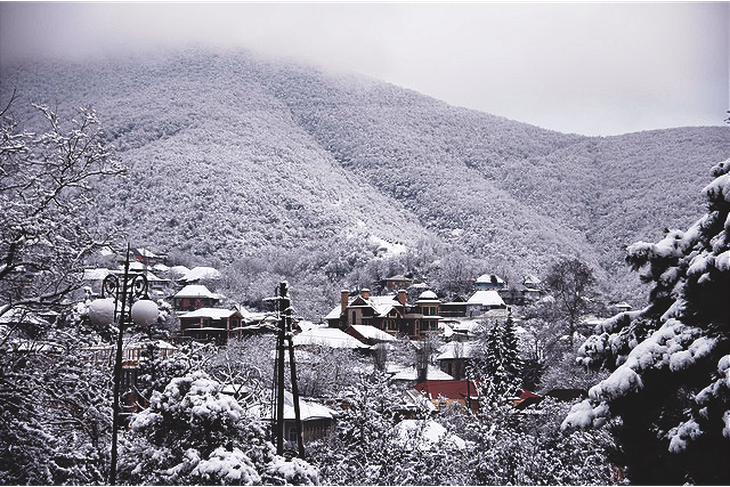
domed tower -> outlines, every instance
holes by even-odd
[[[415,304],[417,308],[417,313],[421,315],[418,326],[417,334],[433,331],[434,332],[438,330],[438,323],[441,318],[440,313],[440,301],[436,294],[431,290],[427,290],[420,294]]]

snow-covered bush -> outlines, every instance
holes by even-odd
[[[317,472],[304,461],[287,462],[274,454],[274,446],[265,439],[264,426],[242,408],[233,397],[222,393],[223,386],[202,371],[195,371],[171,381],[162,393],[155,391],[151,397],[149,408],[132,417],[129,434],[124,438],[120,459],[119,478],[124,482],[136,484],[283,484],[292,483],[309,484],[317,482]]]

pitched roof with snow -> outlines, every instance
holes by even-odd
[[[467,301],[468,304],[477,304],[483,306],[505,306],[504,302],[500,296],[497,291],[491,290],[479,290],[474,293]]]
[[[202,285],[187,285],[180,291],[174,295],[174,298],[206,298],[217,299],[220,297],[218,295],[208,290],[206,286]]]
[[[440,348],[440,354],[435,359],[435,361],[462,358],[470,358],[475,356],[475,344],[468,342],[449,342]]]
[[[340,416],[337,412],[325,406],[312,402],[303,400],[300,396],[299,400],[300,416],[302,421],[321,419],[331,419]],[[295,412],[293,394],[288,391],[284,391],[284,419],[288,420],[292,420],[296,419]],[[267,407],[257,406],[252,407],[252,410],[260,414],[262,418],[265,416],[270,416],[272,409]]]
[[[476,279],[477,284],[478,283],[484,283],[501,284],[505,284],[505,281],[498,276],[489,274],[484,274],[480,276]]]
[[[199,266],[190,270],[182,279],[187,282],[191,282],[203,279],[218,279],[221,277],[221,273],[217,269],[210,267]]]
[[[389,366],[387,372],[392,375],[392,380],[403,381],[414,381],[418,380],[418,373],[415,367],[393,366]],[[427,369],[427,379],[431,381],[452,381],[455,379],[450,375],[436,367],[429,365]]]
[[[349,299],[348,306],[369,307],[373,308],[376,316],[381,317],[386,317],[395,307],[402,307],[402,305],[397,299],[397,295],[391,294],[392,295],[380,296],[371,296],[367,299],[361,296],[354,296]],[[337,305],[331,312],[326,315],[325,319],[328,320],[338,319],[341,315],[342,310],[341,305]]]
[[[432,291],[431,290],[427,290],[420,294],[418,298],[419,301],[424,300],[438,300],[438,298],[436,294]]]
[[[395,339],[392,335],[377,328],[371,325],[351,325],[351,327],[365,339],[371,339],[381,341],[395,341]]]
[[[323,327],[313,327],[294,336],[293,341],[294,346],[321,346],[333,348],[354,349],[366,349],[371,348],[358,340],[337,328]]]

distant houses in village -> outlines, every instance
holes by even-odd
[[[396,275],[372,284],[383,293],[378,295],[366,288],[355,292],[341,290],[338,303],[323,319],[323,324],[295,323],[293,343],[298,352],[306,354],[322,348],[352,350],[364,354],[373,354],[381,347],[392,347],[396,340],[411,344],[414,356],[423,339],[438,334],[446,342],[431,354],[426,365],[385,364],[382,371],[403,391],[400,413],[404,418],[413,417],[416,410],[432,412],[457,405],[472,410],[478,408],[478,385],[466,380],[468,363],[478,355],[473,341],[484,329],[486,323],[508,320],[512,307],[534,302],[544,296],[538,279],[528,276],[515,286],[494,274],[484,274],[475,279],[472,294],[442,299],[426,284],[402,275]],[[277,331],[276,317],[270,314],[251,312],[235,304],[228,304],[225,297],[210,290],[206,284],[220,279],[220,272],[210,267],[187,268],[182,266],[166,267],[162,257],[145,249],[134,249],[130,272],[145,274],[156,299],[167,299],[180,327],[156,353],[172,354],[176,343],[192,340],[225,343],[230,339],[254,333],[269,333]],[[337,413],[328,407],[300,399],[300,409],[305,412],[302,425],[305,441],[323,437],[336,419]],[[112,269],[88,269],[85,275],[91,294],[98,294],[107,275],[124,272],[119,267]],[[125,380],[131,381],[144,351],[129,344],[125,349]],[[111,363],[111,348],[89,351],[95,363]],[[525,397],[514,398],[514,403],[525,405],[539,397],[527,392]],[[292,413],[287,416],[287,435],[294,438],[295,430]],[[289,397],[289,408],[294,400]]]

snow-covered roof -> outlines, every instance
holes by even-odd
[[[199,266],[190,270],[182,279],[187,282],[191,282],[196,281],[203,279],[218,279],[221,277],[221,273],[217,269],[210,267]]]
[[[8,310],[0,316],[0,324],[11,324],[20,323],[37,325],[42,326],[47,326],[49,325],[48,321],[42,318],[35,313],[23,308],[13,308]]]
[[[418,298],[419,302],[421,300],[438,300],[438,298],[436,294],[432,291],[431,290],[427,290],[420,294]]]
[[[294,336],[293,341],[294,346],[304,346],[315,345],[333,348],[356,349],[364,349],[371,348],[358,340],[337,328],[323,327],[313,327]]]
[[[208,290],[206,286],[202,285],[187,285],[174,296],[174,298],[205,298],[218,299],[218,295]]]
[[[387,295],[385,296],[370,296],[367,302],[375,311],[379,316],[384,317],[388,315],[392,309],[397,306],[401,306],[401,304],[397,299],[397,295]]]
[[[415,367],[408,367],[396,365],[392,365],[387,367],[387,373],[392,375],[391,379],[399,381],[415,381],[419,379],[417,371]],[[435,366],[429,365],[427,369],[427,380],[454,380],[454,377],[442,371]]]
[[[449,342],[441,347],[439,350],[440,354],[435,359],[436,361],[460,358],[469,358],[474,356],[475,350],[475,344],[468,342]]]
[[[476,304],[484,306],[505,306],[504,302],[500,296],[497,291],[491,290],[478,290],[468,299],[467,304]]]
[[[134,271],[140,272],[144,271],[147,267],[146,265],[141,262],[134,261],[129,263],[129,270]],[[123,272],[123,266],[120,266],[120,268]]]
[[[100,281],[104,279],[114,271],[106,268],[96,268],[94,269],[84,269],[83,274],[83,281]]]
[[[395,339],[392,335],[377,328],[371,325],[351,325],[354,330],[366,339],[371,339],[381,341],[395,341]]]
[[[330,320],[339,319],[341,315],[342,311],[341,305],[339,305],[334,308],[326,315],[324,319],[326,320]]]
[[[211,318],[217,320],[228,318],[234,314],[238,312],[238,311],[234,309],[212,308],[205,308],[205,307],[196,310],[184,313],[179,314],[179,318]]]
[[[178,266],[174,266],[169,268],[169,272],[171,276],[178,277],[183,277],[189,273],[190,269],[185,266],[179,265]]]
[[[478,283],[492,283],[503,284],[506,282],[498,276],[489,274],[484,274],[480,276],[476,279],[477,284]]]
[[[541,283],[540,279],[539,279],[533,275],[529,275],[524,277],[522,283],[528,286],[532,286],[533,287],[537,286]]]
[[[429,450],[436,447],[440,444],[446,444],[463,450],[466,446],[466,441],[455,435],[448,433],[445,427],[432,420],[405,419],[398,423],[394,428],[397,436],[403,447],[415,447],[421,450]]]
[[[396,307],[401,307],[402,305],[398,300],[396,294],[389,294],[391,295],[377,296],[370,295],[367,299],[360,295],[351,297],[349,299],[348,306],[357,306],[361,307],[366,306],[372,307],[377,317],[385,317]],[[341,315],[342,310],[340,304],[330,311],[325,317],[326,320],[338,319]],[[353,304],[360,300],[364,303],[362,304]]]
[[[299,401],[300,416],[302,421],[321,419],[331,419],[339,416],[337,412],[325,406],[312,402],[303,400],[300,396]],[[288,391],[284,391],[284,419],[289,420],[293,420],[296,418],[295,414],[294,401],[292,393]],[[272,408],[264,407],[258,405],[251,408],[257,413],[262,416],[270,416]]]
[[[456,321],[448,323],[454,332],[470,334],[474,335],[481,331],[485,327],[481,319],[478,320],[474,319],[461,319]]]
[[[137,254],[143,257],[152,258],[161,258],[161,256],[149,250],[144,248],[139,247],[135,249],[135,250]]]

